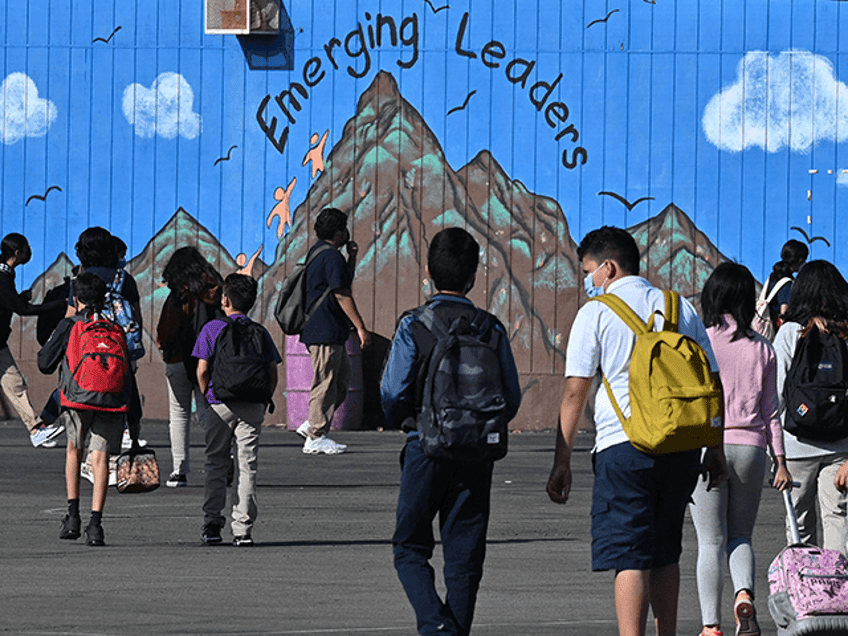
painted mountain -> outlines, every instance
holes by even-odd
[[[676,290],[691,301],[697,303],[705,282],[717,265],[728,260],[696,226],[687,214],[671,203],[658,215],[628,229],[634,237],[642,255],[642,274],[656,286]]]
[[[426,280],[425,263],[430,238],[443,227],[454,225],[465,227],[481,245],[481,264],[471,299],[496,314],[508,328],[521,372],[548,374],[561,371],[566,333],[577,307],[575,247],[562,210],[554,200],[532,194],[519,182],[511,180],[494,158],[485,150],[457,172],[448,164],[441,145],[418,112],[402,98],[392,75],[381,71],[359,101],[356,115],[346,124],[342,137],[332,150],[325,169],[295,211],[293,229],[278,245],[277,258],[261,281],[266,295],[275,295],[280,281],[295,263],[302,260],[314,239],[311,229],[318,212],[329,205],[350,213],[353,239],[361,246],[353,293],[370,329],[390,338],[399,314],[423,302],[433,291]]]

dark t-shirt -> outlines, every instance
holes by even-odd
[[[778,291],[775,296],[769,304],[772,315],[775,319],[780,316],[780,307],[783,305],[788,305],[790,300],[792,287],[794,280],[784,284]],[[767,291],[767,295],[771,292],[773,288],[780,279],[779,277],[772,281],[773,276],[770,276],[768,282]]]
[[[306,305],[308,310],[327,288],[334,290],[350,290],[352,281],[347,263],[341,253],[336,248],[322,251],[309,266],[306,273]],[[319,306],[314,315],[304,328],[299,339],[305,344],[345,344],[349,337],[352,326],[351,322],[340,306],[333,293],[330,293],[324,302]],[[319,241],[311,248],[307,258],[319,245],[324,245],[326,241]]]

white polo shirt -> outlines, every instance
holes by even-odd
[[[599,378],[601,373],[605,375],[625,417],[630,417],[629,378],[629,365],[637,336],[609,307],[599,302],[587,302],[577,313],[570,332],[566,355],[565,377],[586,377]],[[663,291],[654,287],[645,279],[637,276],[627,276],[612,283],[606,293],[613,293],[624,301],[646,324],[653,311],[664,312],[665,302]],[[596,382],[594,419],[596,430],[594,453],[618,444],[629,441],[617,416],[602,382]],[[712,371],[717,372],[718,366],[704,325],[691,303],[681,297],[679,332],[695,340],[706,351]],[[656,316],[654,329],[660,329],[663,324],[662,316]]]

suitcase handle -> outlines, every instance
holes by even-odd
[[[799,528],[791,493],[791,489],[787,489],[782,491],[784,501],[788,520],[789,522],[792,544],[800,544],[801,540]],[[792,486],[798,486],[801,484],[793,483]]]

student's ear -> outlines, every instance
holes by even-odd
[[[470,292],[474,285],[476,280],[476,273],[472,275],[469,281],[466,286],[465,293],[466,295]]]
[[[620,274],[621,270],[619,264],[615,260],[609,259],[607,261],[609,269],[607,279],[614,279]]]

